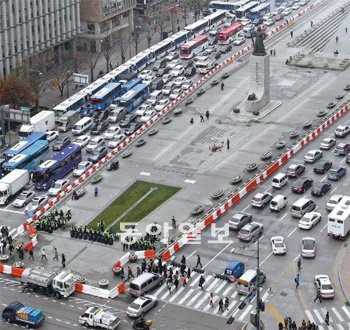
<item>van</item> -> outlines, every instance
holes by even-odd
[[[157,287],[162,285],[163,281],[163,277],[159,274],[153,273],[143,273],[135,279],[134,279],[130,282],[128,291],[130,295],[138,297]]]
[[[113,107],[112,109],[111,104],[111,110],[112,110],[108,117],[108,122],[111,123],[115,123],[119,121],[124,118],[127,113],[127,108],[121,106]]]
[[[147,103],[153,105],[155,105],[161,100],[162,96],[162,92],[160,91],[153,91],[150,95],[146,102]]]
[[[292,215],[292,217],[299,218],[299,219],[303,217],[306,213],[311,212],[316,208],[316,205],[314,201],[304,197],[302,197],[294,203],[291,207],[290,211]]]
[[[244,273],[245,267],[244,263],[240,262],[241,261],[234,260],[225,268],[224,275],[226,275],[231,282],[235,281],[236,278],[238,278]]]
[[[93,121],[91,117],[84,117],[75,124],[72,130],[72,133],[75,135],[80,135],[84,134],[87,130],[91,128],[93,124]]]
[[[238,280],[236,285],[238,293],[243,295],[247,295],[251,294],[254,289],[256,288],[257,280],[257,271],[252,269],[248,269]],[[266,278],[266,276],[261,270],[259,273],[260,280],[259,281],[259,285],[260,285],[265,282]]]
[[[164,82],[162,78],[159,78],[151,82],[150,87],[150,91],[152,92],[157,90],[161,90],[163,88],[164,84]]]
[[[288,203],[287,198],[286,196],[281,195],[277,195],[271,200],[270,204],[270,208],[272,211],[276,211],[279,212],[286,207],[287,203]]]
[[[165,59],[164,59],[160,60],[161,61],[155,63],[152,69],[153,71],[157,71],[162,68],[165,68],[167,64],[167,60]]]
[[[278,189],[279,189],[286,185],[288,181],[288,176],[284,173],[278,173],[272,180],[272,187]]]
[[[162,91],[163,95],[170,95],[173,90],[175,89],[175,85],[174,82],[170,81],[172,82],[168,82],[163,88]]]

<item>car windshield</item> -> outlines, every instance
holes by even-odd
[[[322,287],[323,290],[332,290],[333,289],[331,285],[329,284],[323,284]]]
[[[300,220],[303,222],[308,223],[312,220],[311,219],[307,217],[304,217]]]
[[[254,198],[253,196],[253,201],[259,202],[263,199],[260,197],[255,196]]]
[[[53,186],[53,188],[61,188],[62,187],[62,183],[60,182],[56,182]]]
[[[114,133],[116,130],[116,128],[112,127],[114,128],[109,128],[107,131],[107,133]]]
[[[331,174],[335,174],[339,171],[335,169],[331,169],[330,172]]]
[[[79,164],[77,168],[77,170],[84,170],[86,167],[86,165],[84,164]]]
[[[91,145],[93,146],[98,144],[98,142],[96,141],[91,141],[90,144]]]
[[[76,141],[78,143],[82,143],[84,140],[84,138],[77,138]]]
[[[304,249],[309,250],[313,250],[314,248],[314,242],[312,241],[304,241]]]
[[[247,235],[251,232],[249,230],[245,229],[241,229],[240,233],[244,235]]]
[[[130,308],[137,310],[140,308],[140,305],[134,302],[130,305]]]
[[[16,198],[19,200],[25,200],[27,197],[27,195],[23,195],[21,194]]]
[[[281,242],[275,242],[275,247],[284,247],[284,244]]]

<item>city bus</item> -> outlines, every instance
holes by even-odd
[[[226,12],[222,10],[218,10],[207,16],[206,17],[207,20],[209,20],[209,24],[211,27],[217,23],[222,23],[226,16]]]
[[[191,34],[192,35],[197,33],[200,32],[208,30],[209,26],[209,20],[205,19],[201,19],[192,24],[185,27],[185,30],[189,31]]]
[[[247,18],[249,18],[251,20],[257,20],[262,19],[265,14],[269,12],[270,12],[270,4],[268,3],[262,3],[249,11],[248,15],[247,13]]]
[[[7,174],[15,169],[25,169],[31,171],[35,169],[38,165],[42,158],[48,154],[49,150],[49,144],[47,140],[39,140],[21,152],[23,153],[18,154],[7,161],[3,163],[2,168],[3,174]]]
[[[119,98],[117,100],[118,105],[127,108],[127,112],[130,112],[137,107],[148,97],[149,93],[149,85],[147,84],[139,84],[127,92],[122,96]]]
[[[212,11],[221,10],[228,11],[232,12],[232,13],[239,8],[240,8],[240,6],[238,2],[217,1],[216,1],[211,1],[209,5],[209,9]]]
[[[129,80],[124,83],[123,82],[122,88],[124,93],[130,90],[142,82],[140,78],[136,76],[136,77],[133,78]]]
[[[97,110],[103,110],[107,107],[112,103],[114,98],[119,96],[122,91],[122,87],[120,83],[117,83],[113,82],[115,83],[110,83],[105,86],[101,89],[95,94],[90,97],[91,105],[92,109]]]
[[[171,51],[175,49],[175,44],[173,40],[169,38],[166,39],[160,42],[148,49],[148,51],[151,57],[156,59],[164,56],[168,53],[167,52]]]
[[[26,137],[15,145],[4,152],[4,156],[6,160],[8,160],[13,157],[17,155],[22,153],[24,150],[32,145],[36,142],[40,140],[47,140],[47,137],[45,132],[33,132],[33,133]]]
[[[221,44],[228,44],[232,42],[234,38],[234,35],[243,29],[243,24],[241,23],[234,23],[232,24],[226,28],[220,29],[217,34],[218,38],[218,43]]]
[[[246,16],[251,10],[259,5],[259,2],[255,1],[252,1],[241,7],[235,11],[235,14],[237,18],[245,18]]]
[[[185,59],[189,59],[200,53],[205,46],[209,38],[205,35],[199,35],[195,37],[190,41],[189,41],[180,47],[180,57]]]
[[[59,180],[66,176],[70,172],[76,168],[78,164],[82,161],[82,155],[81,148],[79,145],[72,143],[67,146],[61,151],[57,153],[50,159],[45,161],[38,166],[33,172],[32,180],[34,184],[36,189],[43,190],[47,190],[51,188],[55,181]]]

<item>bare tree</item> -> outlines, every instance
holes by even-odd
[[[109,72],[112,68],[111,59],[116,50],[115,44],[113,40],[113,36],[111,33],[110,35],[103,39],[102,43],[101,44],[101,51],[106,61],[106,72]]]
[[[155,24],[149,21],[148,21],[145,29],[147,41],[147,45],[149,49],[151,46],[152,39],[154,36],[157,30],[157,28]]]
[[[197,21],[199,18],[201,12],[204,8],[206,2],[204,1],[206,0],[183,0],[181,4],[179,5],[185,10],[187,10],[187,8],[193,12],[194,16],[194,20]]]
[[[101,56],[101,53],[99,52],[86,52],[85,55],[85,59],[86,57],[88,67],[90,71],[90,79],[92,83],[94,80],[94,70]]]
[[[160,34],[160,38],[162,41],[164,32],[169,26],[169,16],[165,9],[162,9],[157,16],[155,22],[156,20],[156,27]]]
[[[128,48],[129,46],[130,48],[130,43],[128,34],[126,30],[121,30],[116,33],[116,41],[115,39],[116,44],[116,48],[121,57],[121,62],[124,63],[126,59],[126,52]]]
[[[140,40],[141,32],[138,28],[134,28],[136,29],[132,32],[132,42],[135,48],[135,53],[138,54],[138,48]]]

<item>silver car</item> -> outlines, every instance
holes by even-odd
[[[23,191],[15,200],[13,203],[13,206],[16,207],[20,208],[25,206],[34,198],[35,194],[35,192],[33,191]]]
[[[238,234],[238,238],[241,240],[249,242],[255,239],[260,235],[263,233],[263,225],[260,223],[256,222],[253,222],[249,223],[242,228],[241,229]]]
[[[144,295],[146,296],[141,296],[134,300],[131,304],[127,309],[126,312],[129,317],[136,318],[143,316],[145,314],[151,309],[157,305],[157,299],[155,296],[149,295]]]

